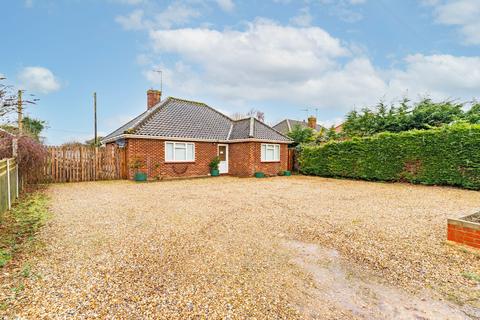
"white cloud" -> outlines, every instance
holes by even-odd
[[[53,73],[47,68],[41,67],[35,66],[37,67],[26,67],[22,69],[18,75],[18,79],[20,83],[21,88],[29,90],[35,92],[47,94],[48,93],[59,90],[61,86],[60,83]]]
[[[233,0],[216,0],[217,4],[219,5],[221,9],[227,12],[232,12],[235,6]]]
[[[147,27],[143,19],[144,12],[140,9],[138,9],[133,11],[129,14],[125,16],[116,16],[115,21],[121,25],[124,29],[129,30],[138,30],[143,29]]]
[[[335,16],[346,22],[353,23],[363,19],[363,15],[356,9],[351,8],[363,4],[367,1],[365,0],[317,0],[320,4],[328,6],[330,15]]]
[[[297,15],[290,19],[290,23],[291,23],[298,26],[305,27],[310,26],[312,22],[313,18],[310,13],[309,8],[306,7],[301,9]]]
[[[259,104],[263,102],[288,102],[294,105],[308,105],[343,112],[353,107],[374,104],[381,98],[398,99],[407,94],[413,98],[426,94],[439,99],[453,98],[470,99],[480,93],[480,57],[458,57],[450,55],[408,55],[398,68],[383,70],[375,67],[369,59],[320,28],[284,26],[268,20],[261,19],[250,23],[241,31],[228,29],[221,31],[203,28],[187,28],[151,31],[150,36],[155,55],[174,54],[177,60],[175,65],[154,66],[164,71],[163,76],[164,84],[187,96],[210,95],[226,103],[237,104],[241,102]],[[152,83],[159,83],[158,74],[146,70],[145,75]]]
[[[406,68],[400,70],[391,71],[389,87],[392,92],[408,92],[410,96],[428,94],[434,99],[463,98],[468,99],[480,94],[480,57],[460,57],[449,55],[432,55],[428,56],[418,54],[405,57]]]
[[[199,17],[200,13],[198,9],[179,1],[175,1],[162,10],[157,10],[157,8],[148,6],[146,10],[138,9],[133,10],[130,14],[122,16],[117,16],[115,19],[125,30],[136,30],[156,28],[169,28],[186,24],[194,18]]]
[[[456,26],[459,28],[459,32],[463,37],[465,44],[474,45],[480,45],[480,0],[424,0],[423,3],[434,7],[434,14],[436,22],[446,25]]]

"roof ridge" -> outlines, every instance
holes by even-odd
[[[222,112],[219,111],[215,108],[203,102],[196,101],[192,100],[185,99],[173,97],[168,97],[179,101],[188,102],[192,103],[199,104],[208,108],[221,115],[226,118],[230,121],[236,121],[234,120]]]
[[[254,131],[255,119],[254,117],[250,117],[250,122],[249,133],[249,137],[254,137]]]
[[[162,106],[168,101],[172,99],[172,97],[167,97],[164,101],[160,101],[152,107],[147,110],[142,114],[143,116],[134,124],[130,127],[125,130],[126,131],[132,131],[136,129],[153,115],[155,114],[157,110],[159,110],[161,106]]]
[[[271,129],[277,133],[281,135],[286,138],[290,139],[290,137],[289,137],[277,130],[271,126],[260,120],[256,118],[253,119],[255,120]]]

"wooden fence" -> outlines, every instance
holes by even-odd
[[[45,164],[44,174],[47,182],[73,182],[103,180],[123,179],[127,178],[127,171],[125,155],[125,150],[116,146],[112,146],[99,148],[83,146],[73,146],[69,147],[48,147],[48,155]]]
[[[19,177],[18,166],[14,158],[0,160],[0,214],[7,210],[11,209],[12,204],[19,195],[19,190],[20,184]]]

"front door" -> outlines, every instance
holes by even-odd
[[[228,145],[225,145],[221,144],[223,145],[218,145],[218,155],[220,159],[219,168],[219,172],[222,174],[228,173]]]

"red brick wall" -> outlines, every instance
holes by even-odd
[[[229,170],[230,174],[237,176],[251,176],[256,172],[261,171],[268,175],[277,175],[279,171],[287,170],[288,160],[288,152],[286,144],[280,144],[280,162],[261,162],[261,142],[248,142],[246,143],[234,143],[230,144],[230,165]]]
[[[448,231],[447,238],[448,240],[467,245],[476,248],[480,248],[480,225],[475,223],[460,220],[452,219],[448,219]]]
[[[146,166],[141,171],[146,172],[150,180],[160,178],[204,176],[209,175],[210,171],[208,164],[218,154],[218,144],[209,142],[195,142],[195,161],[187,163],[164,163],[165,151],[165,140],[143,139],[127,139],[126,152],[127,161],[129,165],[137,159],[143,162]],[[261,143],[257,142],[248,142],[244,143],[229,143],[229,174],[236,176],[251,176],[257,171],[261,171],[268,175],[275,175],[282,170],[287,170],[288,160],[288,152],[286,144],[280,144],[280,161],[267,163],[261,162]],[[129,177],[133,178],[135,170],[129,167]]]
[[[210,173],[210,169],[208,165],[217,154],[217,144],[208,142],[195,142],[195,161],[186,163],[167,163],[164,161],[165,155],[165,141],[161,140],[147,139],[127,139],[127,154],[128,164],[133,163],[137,158],[145,164],[145,168],[141,170],[147,173],[149,179],[155,179],[163,177],[178,177],[201,176],[205,176]],[[129,175],[132,179],[135,170],[129,168]]]

